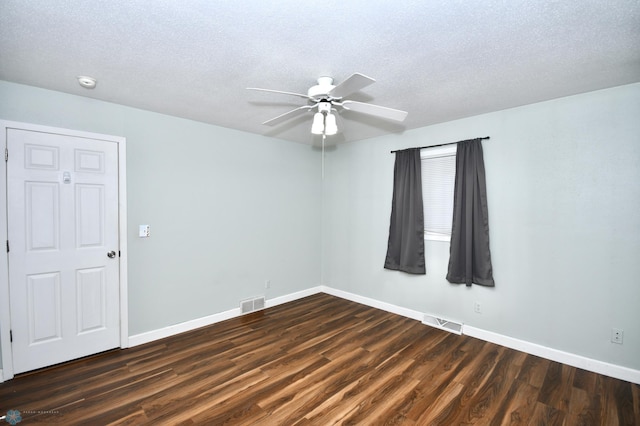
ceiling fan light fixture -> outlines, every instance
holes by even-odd
[[[314,116],[314,117],[311,129],[311,133],[314,134],[319,135],[323,133],[324,129],[324,116],[321,112],[317,112]]]
[[[336,117],[334,114],[328,113],[326,117],[325,130],[325,134],[331,136],[329,135],[334,135],[338,132],[337,126]]]

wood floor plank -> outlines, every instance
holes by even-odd
[[[524,361],[518,376],[518,380],[524,381],[537,388],[541,388],[544,382],[551,361],[530,354]]]
[[[539,400],[542,403],[553,407],[564,412],[568,411],[573,384],[574,380],[575,368],[562,364],[553,361],[549,366],[541,390]]]
[[[350,424],[355,425],[366,424],[374,419],[376,422],[387,423],[382,421],[390,412],[389,408],[394,405],[394,401],[413,389],[419,382],[408,375],[398,375],[384,382],[376,390],[371,392],[368,397],[360,402],[355,409],[349,412],[348,415],[342,418],[342,424]]]
[[[257,403],[277,419],[282,421],[292,422],[305,416],[303,415],[296,417],[295,414],[299,412],[306,414],[314,409],[326,399],[324,388],[331,388],[348,386],[348,381],[340,380],[340,376],[348,376],[355,371],[367,371],[360,366],[369,364],[373,358],[372,354],[361,348],[345,355],[328,364],[324,365],[305,377],[297,383],[293,383],[280,391],[273,394]]]
[[[539,392],[539,388],[533,386],[526,382],[516,379],[512,384],[510,390],[503,400],[500,406],[491,420],[490,426],[522,425],[526,425],[533,414],[535,410]]]
[[[635,418],[633,402],[633,393],[630,384],[622,381],[612,381],[612,385],[614,389],[614,398],[616,403],[617,417],[621,425],[633,425],[635,422]]]
[[[471,387],[472,382],[467,386],[467,390],[452,402],[456,403],[447,416],[441,416],[442,424],[488,424],[492,419],[497,417],[501,403],[508,393],[517,373],[518,365],[514,363],[516,352],[500,348],[495,362],[478,384],[476,389]]]
[[[598,421],[594,416],[596,412],[591,409],[592,399],[588,392],[575,386],[572,391],[567,414],[567,424],[586,425],[596,425]]]
[[[529,420],[527,424],[529,426],[560,426],[564,424],[564,414],[563,412],[545,404],[537,402],[532,416]]]
[[[635,424],[640,425],[640,386],[635,386],[631,385],[632,391],[632,395],[634,411],[635,420]]]
[[[417,396],[412,402],[412,407],[407,412],[406,417],[416,422],[427,412],[433,412],[432,407],[438,400],[442,401],[442,394],[446,392],[455,381],[457,373],[464,370],[467,365],[471,364],[472,357],[464,356],[465,352],[463,348],[476,342],[464,339],[459,336],[451,335],[434,348],[433,353],[438,354],[434,359],[429,355],[416,357],[416,361],[422,361],[420,372],[412,371],[412,375],[420,380],[420,384],[416,388]],[[440,346],[448,349],[441,352]]]
[[[415,423],[419,425],[449,425],[447,418],[456,413],[451,410],[455,410],[456,403],[455,402],[465,390],[465,386],[463,384],[453,381],[447,383],[446,387],[442,389],[442,392],[436,396],[429,410],[425,410],[421,412],[419,417],[417,417]]]
[[[0,414],[12,409],[22,411],[23,424],[200,425],[278,425],[297,426],[342,424],[422,426],[426,424],[457,425],[640,425],[640,386],[557,363],[466,336],[458,336],[397,315],[325,294],[319,294],[129,349],[113,351],[26,374],[0,384]]]
[[[364,372],[357,382],[358,385],[346,392],[342,401],[354,407],[347,416],[349,423],[355,423],[373,409],[372,405],[376,405],[388,392],[392,392],[397,386],[402,386],[404,381],[409,381],[416,385],[418,381],[403,373],[414,361],[410,359],[402,358],[395,354],[390,357],[385,355],[376,357],[372,363],[375,367]]]

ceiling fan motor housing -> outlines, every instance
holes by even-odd
[[[332,89],[336,87],[333,83],[333,77],[321,77],[317,79],[318,85],[312,86],[308,91],[308,96],[315,98],[330,97],[329,93]]]

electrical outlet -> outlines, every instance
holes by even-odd
[[[482,313],[481,305],[480,302],[476,301],[474,303],[474,312],[479,314]]]
[[[623,343],[623,331],[622,329],[612,328],[611,333],[611,341],[612,343],[621,344]]]
[[[271,284],[270,280],[266,280],[265,283],[265,289],[269,289],[271,288]]]

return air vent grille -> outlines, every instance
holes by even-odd
[[[241,314],[244,314],[264,309],[265,307],[265,296],[260,296],[260,297],[244,300],[240,302]]]

